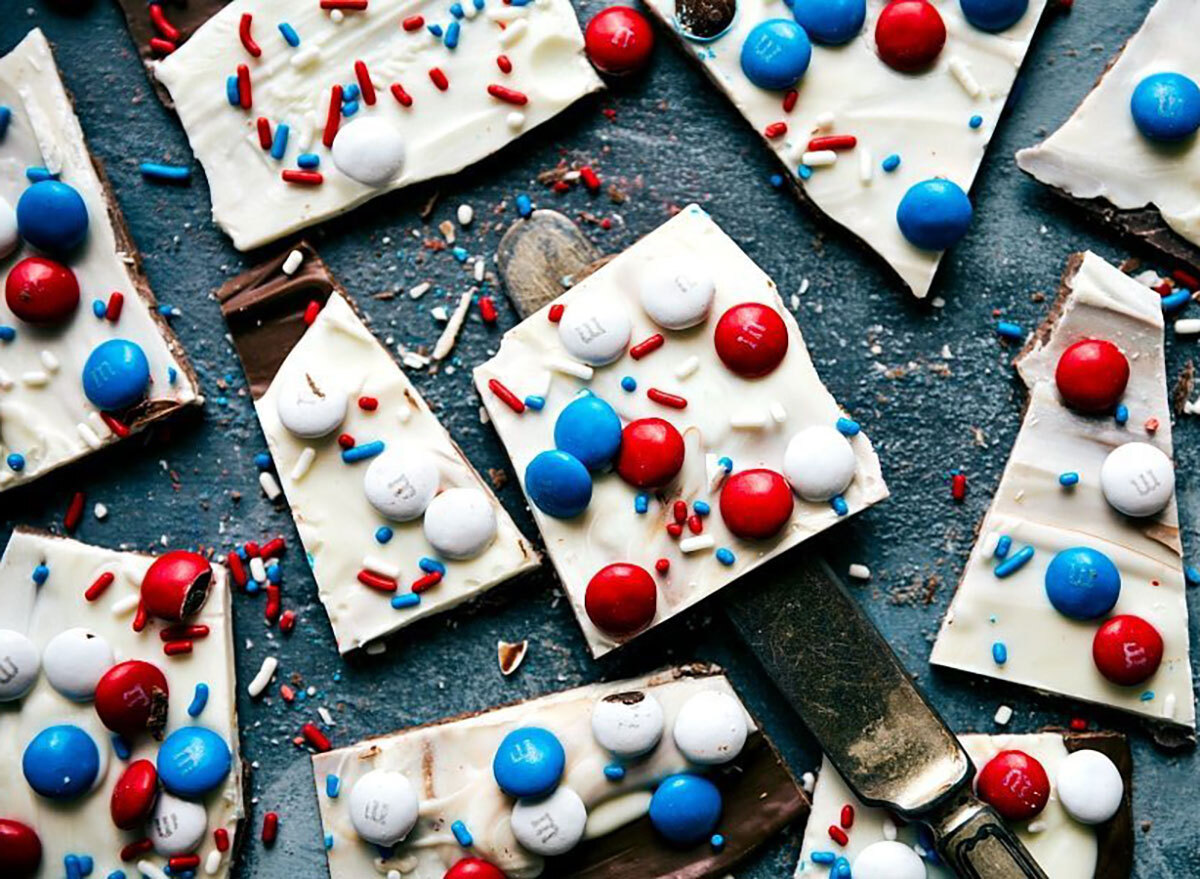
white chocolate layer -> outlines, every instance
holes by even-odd
[[[118,662],[135,658],[154,664],[166,675],[169,689],[168,734],[181,727],[200,723],[220,735],[232,750],[232,769],[222,785],[203,799],[209,817],[205,839],[197,851],[203,864],[215,849],[213,830],[225,828],[233,847],[239,820],[243,817],[242,767],[239,756],[230,596],[226,569],[214,563],[212,584],[206,604],[188,623],[209,626],[209,636],[195,640],[192,654],[165,657],[159,633],[168,623],[152,619],[140,634],[132,630],[131,622],[141,580],[154,558],[148,555],[111,551],[70,540],[18,529],[13,535],[0,562],[0,628],[12,628],[27,635],[41,652],[53,637],[69,627],[85,627],[109,641]],[[125,765],[112,750],[111,733],[101,722],[92,702],[71,702],[53,689],[43,673],[28,695],[0,711],[0,814],[29,824],[40,836],[44,854],[38,879],[59,879],[65,854],[91,854],[95,862],[94,876],[104,877],[116,869],[131,869],[119,859],[120,848],[143,837],[142,829],[126,832],[113,826],[109,808],[111,792]],[[76,724],[92,735],[101,751],[101,773],[92,792],[67,803],[40,798],[27,784],[20,765],[26,744],[46,726],[60,723]],[[130,760],[155,759],[159,744],[148,735],[133,740]],[[105,571],[116,575],[113,583],[96,602],[87,602],[83,593]],[[187,714],[197,682],[209,685],[208,704],[196,719]],[[37,564],[46,564],[51,574],[40,588],[30,578]],[[230,854],[225,853],[216,872],[202,874],[223,879],[228,875]],[[161,868],[167,859],[151,853],[142,857]],[[128,604],[128,613],[113,612],[121,603]]]
[[[13,115],[0,148],[0,195],[14,207],[29,184],[25,174],[27,167],[44,166],[78,191],[86,204],[89,222],[86,240],[64,262],[74,273],[80,285],[80,302],[75,315],[62,327],[38,328],[18,320],[0,297],[0,323],[16,328],[16,339],[0,343],[0,491],[29,481],[119,440],[99,418],[99,412],[82,391],[83,365],[97,344],[120,337],[140,344],[150,364],[149,400],[183,405],[198,399],[178,341],[153,315],[153,304],[139,295],[132,267],[136,256],[120,251],[114,221],[118,208],[107,201],[70,100],[59,77],[50,48],[41,30],[35,29],[0,62],[0,105],[9,107]],[[92,312],[93,299],[107,300],[114,290],[124,294],[124,305],[118,323],[96,318]],[[0,263],[0,276],[4,276],[21,260],[36,253],[25,244]],[[25,457],[25,470],[15,473],[2,460],[14,451]],[[37,387],[21,379],[28,373],[44,373],[49,381]],[[45,351],[59,364],[54,371],[46,368]],[[173,385],[168,376],[172,369],[177,374]]]
[[[196,156],[205,169],[212,195],[214,221],[231,236],[237,249],[247,250],[348,210],[380,194],[420,181],[451,174],[492,154],[602,85],[583,54],[583,38],[568,0],[537,0],[526,6],[506,6],[498,0],[488,0],[485,10],[461,21],[460,47],[451,51],[423,27],[411,34],[400,26],[402,19],[418,14],[446,28],[453,19],[444,0],[372,1],[367,10],[330,13],[309,0],[234,0],[217,13],[171,55],[152,65],[155,76],[167,87]],[[355,83],[354,62],[364,61],[378,94],[374,107],[359,99],[359,111],[341,124],[372,115],[395,125],[406,145],[404,164],[396,177],[376,187],[359,183],[339,171],[321,141],[332,85]],[[298,154],[311,151],[319,154],[324,182],[318,186],[292,185],[281,180],[281,170],[295,167]],[[284,160],[273,159],[259,144],[255,121],[261,116],[291,129]],[[241,64],[249,65],[254,105],[247,112],[228,104],[225,79]],[[263,52],[253,59],[239,41],[238,26],[244,12],[253,15],[253,33]],[[519,108],[490,96],[486,89],[493,82],[525,93],[529,102]],[[285,42],[276,27],[286,20],[298,33],[302,42],[294,49]],[[412,96],[412,107],[404,108],[388,90],[397,82]],[[436,66],[450,82],[448,91],[438,91],[427,73]],[[502,74],[495,63],[500,53],[512,60],[512,74]],[[523,119],[514,129],[507,118],[516,109]]]
[[[627,354],[583,381],[555,369],[552,362],[566,356],[547,305],[504,335],[498,355],[475,370],[475,380],[491,418],[522,482],[527,465],[540,452],[554,447],[553,432],[556,415],[585,386],[610,404],[625,423],[642,417],[660,417],[674,424],[683,436],[686,450],[682,473],[657,498],[652,490],[649,512],[639,516],[633,511],[637,490],[612,473],[594,475],[592,500],[586,511],[572,520],[555,519],[533,507],[533,515],[594,656],[602,655],[622,643],[594,627],[583,606],[587,583],[598,570],[614,562],[633,562],[652,572],[657,558],[670,559],[670,573],[656,576],[659,606],[651,626],[672,617],[775,556],[840,521],[828,503],[809,503],[797,497],[792,518],[774,538],[754,542],[733,536],[722,521],[706,458],[731,457],[735,472],[762,466],[782,473],[785,448],[793,433],[812,425],[833,425],[843,413],[814,370],[797,324],[779,296],[774,282],[696,205],[688,207],[554,301],[567,309],[591,296],[624,304],[632,321],[634,344],[658,332],[667,337],[663,347],[637,361]],[[778,313],[787,328],[789,347],[783,362],[764,378],[745,380],[728,370],[716,356],[712,339],[717,320],[729,307],[744,302],[766,303]],[[672,259],[711,273],[717,290],[709,318],[693,329],[672,332],[655,325],[640,305],[637,282],[647,265],[658,259]],[[665,532],[674,499],[707,501],[713,510],[704,520],[704,535],[735,553],[733,565],[722,565],[711,548],[694,552]],[[859,467],[844,497],[850,514],[887,497],[879,461],[865,433],[850,439]],[[515,414],[487,388],[491,378],[499,379],[519,397],[536,394],[545,396],[545,410]],[[647,399],[646,392],[651,386],[682,395],[689,400],[686,410],[674,410]],[[733,420],[752,413],[763,425],[757,429],[738,429]],[[680,379],[676,370],[694,357],[700,366]],[[624,375],[637,379],[636,393],[621,389]],[[781,422],[771,415],[775,406],[785,416]]]
[[[1172,724],[1194,727],[1185,591],[1175,500],[1157,516],[1142,520],[1127,519],[1108,505],[1100,488],[1100,470],[1109,451],[1130,440],[1150,443],[1171,457],[1172,447],[1163,346],[1163,323],[1159,295],[1088,251],[1083,257],[1061,316],[1050,335],[1019,360],[1019,372],[1032,391],[1022,427],[935,644],[930,662],[1117,708]],[[1092,640],[1101,621],[1074,621],[1056,612],[1043,588],[1046,569],[1058,551],[1080,545],[1092,546],[1107,555],[1121,572],[1121,594],[1111,613],[1140,615],[1156,627],[1164,640],[1164,657],[1157,673],[1142,685],[1121,688],[1100,675],[1092,659]],[[1123,401],[1129,410],[1129,422],[1121,428],[1111,416],[1079,415],[1061,404],[1052,379],[1061,353],[1071,344],[1085,338],[1109,339],[1125,353],[1132,371]],[[1028,544],[1036,551],[1030,562],[1006,579],[995,577],[993,550],[1000,535],[1012,537],[1012,554]],[[997,666],[990,652],[995,641],[1007,645],[1007,662]],[[1059,485],[1058,475],[1077,471],[1081,481],[1068,490]],[[1147,419],[1157,419],[1157,431],[1146,430]]]

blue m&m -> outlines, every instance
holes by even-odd
[[[554,441],[557,448],[571,454],[590,470],[596,470],[608,466],[616,456],[620,447],[622,426],[619,418],[614,410],[608,403],[591,393],[587,393],[578,397],[566,406],[559,415],[554,425]]]
[[[30,741],[23,754],[22,769],[27,782],[38,794],[51,799],[73,799],[89,791],[96,779],[100,768],[100,754],[95,741],[86,731],[75,725],[62,724],[46,727]]]
[[[231,752],[225,740],[217,733],[204,727],[193,726],[179,729],[169,735],[159,747],[156,764],[160,780],[168,791],[180,797],[191,798],[202,796],[222,783],[231,769]]]
[[[840,45],[848,42],[858,35],[862,28],[866,17],[866,0],[795,0],[792,10],[796,22],[802,26],[809,37],[815,42],[831,45]]]
[[[74,187],[57,180],[49,179],[34,183],[23,192],[18,202],[16,210],[18,228],[21,236],[35,247],[46,251],[58,253],[71,250],[84,240],[88,227],[88,215],[86,206],[78,191]]]
[[[1079,620],[1092,620],[1107,614],[1115,604],[1120,594],[1121,580],[1117,567],[1105,554],[1089,547],[1076,547],[1060,551],[1049,564],[1045,575],[1045,587],[1047,596],[1056,610],[1065,616]]]
[[[137,403],[145,394],[150,376],[148,360],[142,348],[134,342],[122,339],[114,339],[102,343],[93,350],[84,365],[82,376],[83,389],[89,401],[102,410],[120,410]]]
[[[935,178],[914,184],[903,196],[897,210],[897,222],[904,237],[913,245],[924,250],[937,251],[945,250],[957,243],[966,233],[972,217],[972,205],[967,195],[960,186],[950,180]]]
[[[999,32],[1009,28],[1023,17],[1028,7],[1028,0],[960,0],[960,5],[964,16],[970,24],[979,29],[990,32]]]
[[[510,796],[523,798],[544,796],[554,790],[560,780],[565,764],[565,753],[561,743],[554,733],[539,727],[524,727],[513,731],[506,735],[496,752],[493,762],[493,772],[496,782],[503,792]]]
[[[1182,74],[1173,72],[1164,72],[1150,75],[1141,80],[1132,93],[1130,107],[1135,124],[1143,136],[1151,140],[1171,142],[1188,138],[1200,128],[1200,87],[1190,78]]]
[[[681,846],[694,845],[710,837],[720,818],[722,809],[722,797],[716,786],[704,777],[689,773],[681,773],[665,778],[653,793],[649,808],[649,818],[654,828],[666,839],[673,844]]]
[[[550,516],[561,519],[568,519],[577,516],[587,508],[592,495],[592,478],[587,468],[575,457],[567,452],[559,450],[548,450],[540,453],[530,462],[525,471],[525,489],[530,499],[538,509]]]
[[[783,19],[770,19],[757,24],[747,36],[741,50],[740,61],[743,72],[752,83],[764,89],[780,90],[790,88],[803,76],[809,66],[812,50],[810,41],[804,29],[794,21]]]

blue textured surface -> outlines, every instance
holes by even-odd
[[[972,194],[976,207],[972,230],[946,260],[932,295],[946,299],[942,309],[918,304],[840,232],[820,222],[768,181],[778,171],[755,133],[665,38],[647,74],[586,102],[470,172],[383,198],[310,234],[311,238],[387,340],[430,346],[441,330],[428,309],[453,302],[469,283],[462,264],[420,246],[462,201],[475,206],[477,219],[457,242],[474,253],[491,254],[523,191],[541,205],[613,219],[612,231],[585,226],[604,250],[622,249],[666,219],[669,208],[697,200],[775,278],[786,297],[810,281],[796,313],[815,361],[829,388],[877,443],[893,498],[838,528],[832,554],[836,567],[865,561],[875,578],[854,591],[937,707],[959,728],[991,731],[997,704],[1014,706],[1010,730],[1027,731],[1077,714],[1132,733],[1136,767],[1137,858],[1141,877],[1200,875],[1195,815],[1196,767],[1192,754],[1164,755],[1127,719],[977,680],[933,674],[925,659],[1018,427],[1023,398],[1009,365],[1015,346],[996,337],[996,313],[1031,329],[1048,307],[1031,294],[1053,292],[1068,252],[1088,246],[1117,261],[1126,251],[1061,207],[1052,195],[1020,173],[1010,157],[1064,120],[1150,6],[1149,0],[1085,0],[1067,16],[1050,15],[1026,65],[1014,111],[1001,125]],[[238,876],[266,879],[327,875],[311,770],[291,740],[322,704],[334,713],[334,744],[597,679],[636,674],[665,663],[700,658],[721,662],[798,773],[817,764],[811,744],[711,601],[602,662],[593,662],[549,569],[412,629],[385,656],[340,660],[289,518],[259,492],[254,456],[265,447],[211,291],[254,260],[236,253],[209,219],[207,185],[196,164],[190,186],[155,187],[139,175],[141,161],[191,162],[183,131],[152,94],[115,7],[103,1],[75,20],[18,1],[0,19],[0,51],[10,49],[33,24],[43,27],[54,44],[93,151],[105,161],[158,297],[182,311],[173,323],[198,367],[208,400],[201,415],[2,497],[2,522],[56,527],[75,488],[87,490],[89,511],[77,536],[112,547],[216,546],[284,533],[292,547],[284,561],[283,605],[298,610],[297,630],[287,639],[263,625],[261,594],[235,600],[243,753],[253,764],[249,833]],[[468,368],[484,359],[517,317],[499,295],[500,324],[490,329],[471,314],[452,358],[437,374],[412,373],[414,381],[481,471],[504,468],[510,479],[498,494],[528,535],[536,533],[493,429],[480,424]],[[1184,417],[1175,430],[1179,499],[1185,545],[1193,551],[1200,516],[1198,424]],[[629,197],[622,205],[577,189],[558,197],[534,180],[561,158],[586,160]],[[800,833],[792,829],[736,873],[740,879],[782,879],[794,868]],[[244,686],[269,652],[282,658],[276,684],[262,701],[249,701]],[[519,672],[505,680],[495,665],[495,641],[530,639],[529,653]],[[281,813],[280,841],[268,851],[256,839],[264,811]],[[430,280],[437,286],[422,300],[372,298],[374,294]],[[1172,382],[1192,352],[1192,343],[1168,337],[1168,374]],[[958,466],[970,475],[970,492],[962,506],[949,501],[948,472]],[[279,682],[315,692],[289,705],[277,696]],[[417,212],[433,192],[442,195],[428,223]],[[99,523],[89,514],[94,501],[109,505],[110,517]],[[583,16],[601,6],[580,3]]]

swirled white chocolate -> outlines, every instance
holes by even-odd
[[[0,61],[0,106],[7,106],[13,114],[0,149],[0,196],[15,207],[28,184],[26,168],[43,166],[79,192],[86,205],[89,220],[86,240],[64,260],[80,283],[80,305],[65,325],[42,329],[19,321],[0,298],[0,323],[16,328],[14,340],[0,343],[0,491],[27,482],[118,440],[82,390],[83,365],[96,346],[115,337],[134,341],[144,350],[150,366],[149,404],[134,429],[198,399],[194,379],[178,341],[155,312],[155,304],[141,274],[116,205],[94,167],[79,124],[44,35],[37,28]],[[96,299],[107,301],[114,290],[124,295],[124,305],[117,323],[94,317],[91,303]],[[0,277],[36,251],[24,244],[0,263]],[[18,473],[2,462],[11,452],[24,456],[25,468]]]
[[[54,536],[17,529],[0,560],[0,626],[26,634],[40,650],[63,630],[80,626],[99,634],[112,646],[118,662],[133,659],[148,661],[165,673],[170,693],[166,732],[199,723],[221,736],[231,749],[233,768],[223,783],[200,801],[208,812],[207,832],[197,852],[203,865],[216,855],[213,831],[222,828],[228,833],[232,851],[239,820],[243,817],[242,771],[239,757],[230,596],[226,569],[214,564],[209,597],[200,612],[186,622],[209,627],[209,636],[195,640],[192,654],[165,656],[159,630],[171,624],[152,619],[140,634],[131,625],[141,581],[154,558],[144,554],[113,551]],[[31,691],[21,701],[5,705],[0,714],[0,816],[21,821],[36,829],[44,850],[38,879],[61,877],[66,854],[86,854],[95,858],[94,876],[106,876],[116,869],[130,869],[118,856],[122,847],[143,837],[143,830],[121,831],[112,823],[109,804],[112,791],[126,764],[113,752],[111,732],[102,725],[92,702],[72,702],[56,691],[42,673]],[[20,765],[27,743],[46,726],[60,723],[76,724],[93,737],[102,754],[100,776],[91,792],[69,803],[38,797],[27,784]],[[146,734],[130,741],[132,752],[128,762],[141,759],[155,760],[159,743]],[[83,593],[104,572],[116,577],[99,599],[88,603]],[[196,719],[187,714],[198,682],[208,685],[208,700]],[[229,872],[230,853],[223,854],[215,871],[200,874],[223,879]],[[30,574],[39,563],[47,566],[50,575],[42,586],[35,584]],[[151,853],[143,857],[160,868],[166,866],[166,858]]]
[[[1163,349],[1163,321],[1159,295],[1090,252],[1073,258],[1073,270],[1064,281],[1069,293],[1017,366],[1031,397],[1016,442],[934,647],[931,662],[1125,710],[1169,724],[1193,727],[1195,717],[1189,661],[1187,617],[1177,509],[1174,499],[1157,517],[1128,519],[1105,502],[1099,473],[1109,451],[1129,441],[1149,442],[1171,457],[1171,423]],[[1132,614],[1148,620],[1163,637],[1164,655],[1157,673],[1142,685],[1123,688],[1104,679],[1092,660],[1092,641],[1100,621],[1076,621],[1059,614],[1050,603],[1043,585],[1047,567],[1058,551],[1083,544],[1108,555],[1121,573],[1121,591],[1111,614]],[[1124,352],[1132,372],[1122,401],[1130,413],[1123,427],[1110,415],[1079,415],[1060,403],[1053,376],[1061,353],[1073,343],[1088,338],[1112,341]],[[1003,580],[995,575],[994,547],[1002,535],[1011,537],[1013,554],[1027,545],[1035,549],[1031,561]],[[1057,479],[1064,472],[1078,472],[1079,484],[1065,490]],[[992,644],[1004,643],[1008,658],[1002,666],[993,661]]]

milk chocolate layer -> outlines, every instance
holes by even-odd
[[[179,31],[179,39],[174,41],[177,46],[182,44],[198,29],[226,5],[226,0],[154,0],[161,6],[167,21]],[[150,39],[166,37],[154,26],[149,13],[149,4],[144,0],[116,0],[123,12],[138,53],[144,64],[162,57],[162,53],[151,49]],[[160,100],[168,107],[174,106],[167,91],[149,71],[149,78]]]

